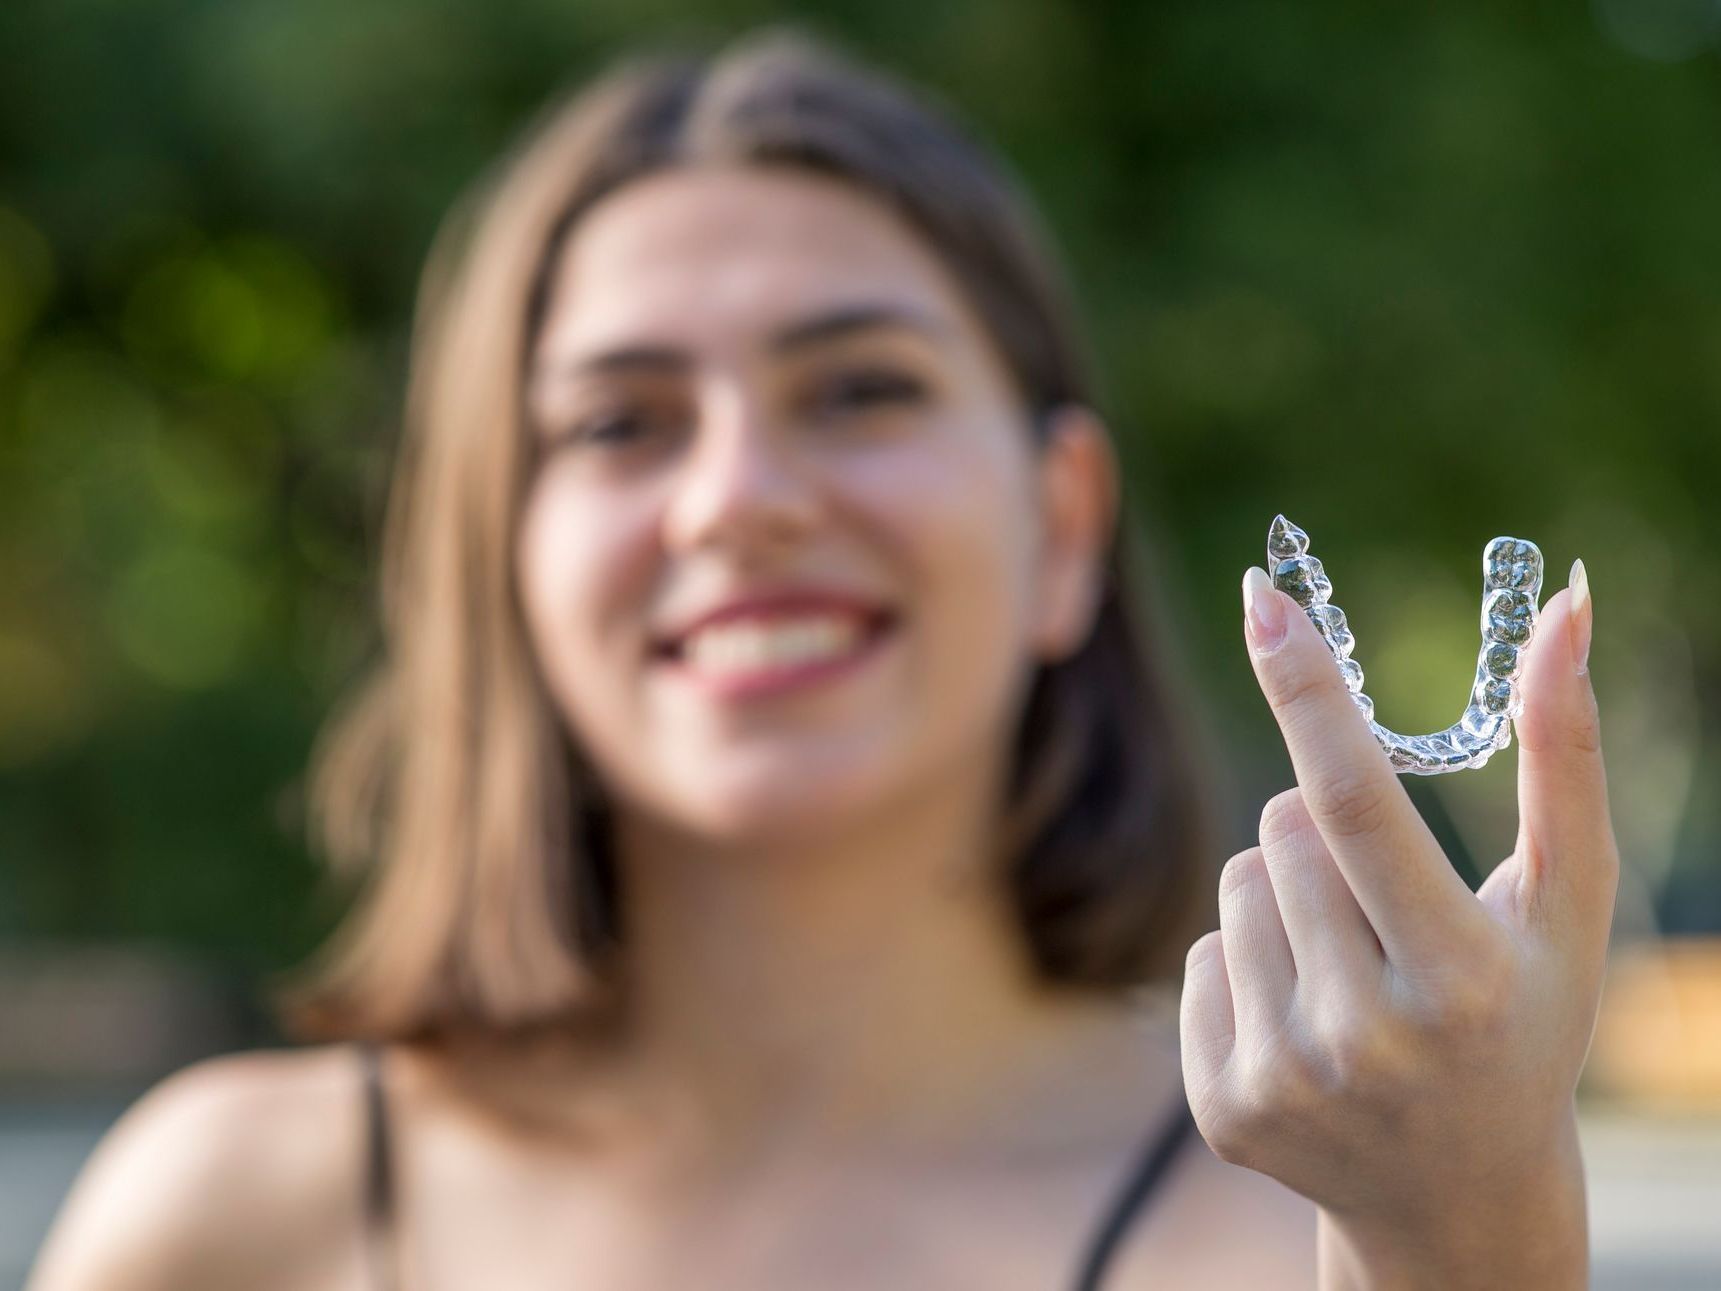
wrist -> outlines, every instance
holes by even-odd
[[[1582,1289],[1588,1287],[1588,1236],[1584,1176],[1574,1120],[1548,1157],[1450,1198],[1450,1204],[1420,1207],[1414,1215],[1390,1216],[1320,1212],[1318,1236],[1322,1291],[1413,1291],[1460,1286],[1478,1291],[1494,1288]]]

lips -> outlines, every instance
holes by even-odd
[[[657,658],[680,658],[686,641],[694,632],[717,623],[738,619],[774,620],[816,613],[853,615],[861,620],[865,630],[871,634],[894,622],[898,615],[889,607],[842,592],[808,589],[756,594],[735,599],[692,617],[679,627],[654,638],[650,652]]]
[[[828,686],[871,666],[875,659],[889,650],[896,637],[897,615],[889,614],[873,618],[873,626],[863,628],[851,647],[837,653],[776,660],[762,658],[741,666],[706,667],[710,661],[703,655],[691,656],[686,651],[660,658],[656,664],[673,684],[687,687],[711,700],[726,703],[758,702]]]

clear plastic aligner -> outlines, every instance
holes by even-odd
[[[1350,692],[1396,772],[1430,775],[1481,767],[1495,751],[1511,743],[1511,722],[1523,711],[1519,683],[1522,656],[1535,632],[1544,567],[1541,551],[1531,542],[1502,535],[1488,542],[1483,555],[1482,642],[1470,699],[1460,721],[1443,732],[1416,736],[1399,735],[1375,722],[1373,701],[1362,691],[1363,669],[1351,656],[1356,643],[1343,611],[1331,603],[1332,585],[1319,560],[1308,553],[1308,535],[1280,514],[1271,523],[1267,545],[1268,566],[1275,586],[1292,597],[1308,614],[1335,657]]]

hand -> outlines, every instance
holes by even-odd
[[[1198,1126],[1219,1157],[1269,1174],[1320,1205],[1322,1285],[1582,1287],[1588,1274],[1583,1178],[1575,1131],[1574,1089],[1594,1030],[1619,864],[1607,803],[1596,703],[1585,665],[1591,609],[1567,587],[1545,605],[1523,671],[1524,712],[1517,722],[1519,827],[1515,848],[1473,895],[1432,836],[1347,692],[1334,659],[1306,614],[1253,567],[1244,583],[1260,613],[1247,615],[1253,665],[1286,742],[1299,784],[1267,802],[1258,845],[1229,858],[1219,881],[1220,926],[1190,949],[1180,1015],[1185,1083]]]

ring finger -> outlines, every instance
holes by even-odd
[[[1260,846],[1233,855],[1222,872],[1219,885],[1219,915],[1226,970],[1230,982],[1239,1040],[1248,1033],[1257,1036],[1277,1027],[1288,1013],[1296,982],[1296,968]]]

